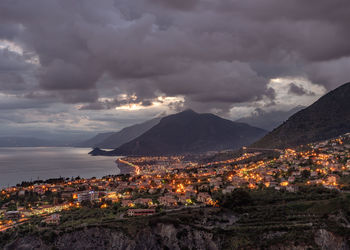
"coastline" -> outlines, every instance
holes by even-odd
[[[50,147],[24,147],[9,147],[7,148],[0,148],[0,189],[15,186],[25,181],[29,182],[31,181],[52,179],[62,177],[69,178],[73,177],[90,178],[94,177],[99,178],[109,175],[127,174],[133,170],[126,167],[119,166],[114,162],[118,157],[107,157],[101,156],[95,157],[91,157],[87,154],[90,149],[84,148]]]
[[[121,175],[130,174],[133,172],[133,168],[129,166],[125,165],[126,166],[116,166],[117,170],[117,172],[111,175]],[[11,185],[2,185],[4,184],[0,183],[0,190],[3,189],[14,187],[21,184],[22,182],[26,182],[35,181],[37,180],[22,180],[21,182]],[[49,178],[43,178],[42,180],[45,182],[50,179],[55,179],[64,178],[62,179],[71,178],[75,178],[79,176],[76,176],[68,177],[62,176],[53,176]],[[102,176],[107,176],[109,175],[104,175],[102,174],[98,176],[93,176],[85,177],[87,176],[82,177],[80,176],[83,179],[90,179],[95,177],[98,179],[104,177]]]

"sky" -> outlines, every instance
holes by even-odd
[[[126,126],[189,108],[199,112],[211,112],[232,120],[251,115],[258,111],[286,111],[300,105],[307,106],[329,91],[349,81],[350,57],[350,2],[346,0],[248,0],[73,0],[0,0],[0,136],[12,135],[41,137],[82,138],[98,132],[118,130]]]

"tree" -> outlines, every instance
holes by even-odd
[[[244,206],[252,204],[252,199],[249,193],[246,191],[242,189],[237,189],[232,192],[232,193],[224,195],[223,194],[219,195],[218,200],[220,205],[223,207],[232,209],[238,206]]]
[[[304,179],[306,179],[310,177],[310,171],[308,170],[303,170],[301,174]]]

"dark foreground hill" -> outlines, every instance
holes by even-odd
[[[84,208],[62,211],[59,225],[43,225],[40,219],[32,218],[29,223],[18,226],[6,232],[0,232],[0,249],[10,250],[15,249],[101,249],[130,250],[151,249],[155,250],[170,249],[206,249],[210,250],[223,249],[296,249],[300,250],[315,249],[349,249],[350,235],[349,221],[350,207],[350,199],[347,194],[335,191],[309,187],[296,193],[271,190],[253,190],[248,193],[238,190],[224,199],[220,199],[220,208],[205,207],[201,208],[188,208],[181,210],[166,210],[153,216],[135,217],[129,217],[125,216],[121,219],[119,215],[126,211],[112,206],[103,209],[97,208]]]
[[[219,117],[212,114],[199,114],[191,110],[187,110],[177,114],[171,115],[164,118],[155,126],[137,138],[110,152],[115,155],[153,155],[176,154],[202,152],[214,150],[218,150],[235,149],[251,143],[264,135],[266,131],[262,129],[250,126],[246,124],[234,122]]]
[[[124,128],[118,132],[113,132],[101,133],[90,139],[86,141],[80,143],[75,146],[82,147],[94,147],[114,149],[134,139],[142,134],[151,128],[159,122],[161,118],[154,118],[143,123],[137,124]]]
[[[343,85],[325,95],[309,107],[302,110],[292,116],[284,123],[280,126],[252,145],[253,147],[270,148],[285,148],[322,140],[327,139],[350,132],[350,82]]]

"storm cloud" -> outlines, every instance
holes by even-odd
[[[99,0],[49,0],[1,0],[0,8],[0,91],[13,91],[19,97],[41,100],[46,108],[48,101],[77,105],[77,110],[96,112],[134,104],[143,107],[149,107],[166,97],[178,97],[183,99],[173,102],[166,102],[170,109],[193,108],[199,111],[207,111],[228,114],[232,109],[241,105],[255,105],[262,102],[266,105],[277,105],[275,90],[269,84],[272,78],[302,78],[330,90],[348,81],[350,62],[349,30],[350,16],[350,3],[346,0],[293,0],[289,1],[271,0],[225,0],[221,1],[205,0]],[[312,91],[299,83],[290,86],[290,95],[312,95]],[[1,47],[1,40],[15,45],[11,52],[7,46]],[[16,51],[16,46],[20,48],[20,52]]]
[[[289,92],[289,93],[301,96],[302,95],[315,95],[315,93],[311,92],[312,91],[306,90],[303,86],[299,86],[294,83],[290,83]]]

